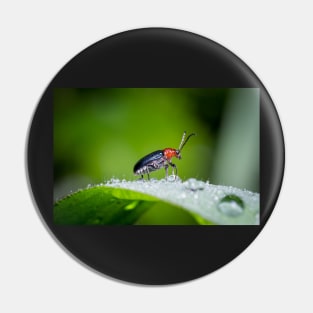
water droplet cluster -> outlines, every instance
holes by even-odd
[[[113,178],[105,183],[104,185],[112,187],[128,189],[150,195],[175,205],[178,205],[201,216],[214,223],[229,225],[248,225],[259,225],[259,211],[260,203],[259,194],[229,186],[218,186],[192,178],[185,181],[176,176],[169,176],[167,180],[163,179],[159,180],[155,179],[148,180],[139,179],[136,181],[129,181]],[[129,205],[127,209],[131,210],[135,203]]]

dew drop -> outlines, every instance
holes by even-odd
[[[201,181],[199,181],[193,178],[189,178],[191,179],[186,180],[183,184],[185,188],[191,190],[191,191],[202,190],[205,188],[206,183]]]
[[[168,182],[173,182],[178,180],[179,179],[178,176],[173,175],[169,175],[167,179]]]
[[[233,217],[235,217],[243,213],[244,208],[244,204],[242,200],[240,198],[235,195],[228,195],[223,198],[220,201],[218,205],[218,209],[224,214]]]
[[[117,184],[121,181],[119,179],[113,178],[111,180],[112,185],[113,184]]]

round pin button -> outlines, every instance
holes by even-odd
[[[27,156],[28,176],[33,196],[44,221],[55,237],[73,256],[100,273],[124,281],[142,284],[172,284],[191,280],[213,272],[231,261],[247,248],[261,231],[273,211],[281,186],[284,169],[284,142],[281,126],[274,104],[262,83],[246,64],[230,51],[213,41],[195,34],[179,30],[156,28],[149,28],[129,31],[106,38],[85,49],[66,64],[53,79],[45,91],[38,105],[30,127]]]

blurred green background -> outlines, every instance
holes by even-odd
[[[114,177],[121,179],[134,180],[140,178],[133,175],[133,166],[142,157],[154,151],[168,147],[178,148],[183,132],[194,132],[198,135],[191,138],[182,151],[182,160],[172,159],[177,166],[179,177],[184,180],[193,177],[215,184],[228,185],[259,192],[259,89],[216,89],[194,88],[126,88],[80,89],[63,88],[54,90],[54,199],[59,198],[79,188],[84,188],[89,184],[101,183]],[[164,178],[166,172],[162,169],[150,174],[151,178]]]

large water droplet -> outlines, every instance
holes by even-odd
[[[220,201],[218,205],[218,208],[222,213],[232,217],[235,217],[243,213],[244,208],[244,204],[242,200],[238,197],[235,195],[228,195],[223,198]]]

